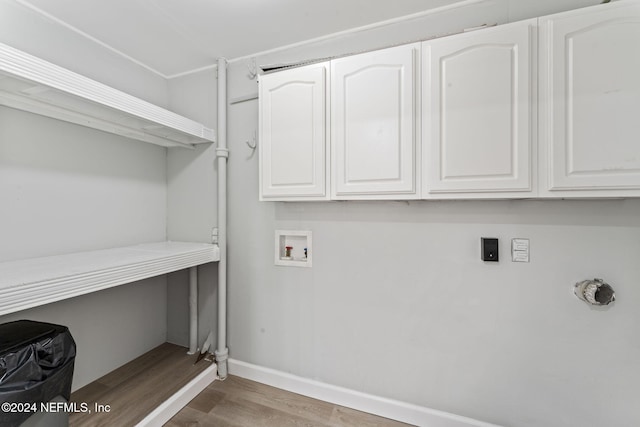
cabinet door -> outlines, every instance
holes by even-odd
[[[417,149],[415,125],[416,73],[415,69],[418,64],[419,43],[352,56],[332,61],[331,123],[332,131],[332,197],[338,199],[381,198],[416,198],[416,153]]]
[[[326,141],[327,131],[326,108],[326,88],[328,80],[328,62],[279,72],[262,76],[260,80],[259,105],[260,123],[259,159],[260,169],[260,200],[319,200],[328,198],[327,183],[327,156]]]
[[[533,191],[532,138],[532,70],[532,57],[536,20],[531,20],[472,32],[423,43],[423,190],[423,198],[482,197],[530,197]]]
[[[541,187],[547,190],[546,195],[567,196],[640,196],[640,4],[622,2],[601,5],[585,9],[540,18],[540,81],[541,85],[540,122],[541,161],[547,172],[542,178]]]

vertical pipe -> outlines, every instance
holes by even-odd
[[[195,354],[197,350],[198,315],[198,295],[197,272],[197,267],[191,267],[189,270],[189,285],[190,283],[189,293],[190,325],[189,323],[190,330],[189,349],[188,354]]]
[[[220,251],[220,260],[218,264],[218,342],[215,354],[218,367],[218,376],[222,379],[227,378],[227,364],[228,352],[226,340],[226,301],[227,297],[226,266],[227,248],[226,244],[227,226],[226,222],[227,210],[227,195],[226,172],[228,153],[226,136],[227,112],[227,81],[226,77],[227,63],[226,58],[218,58],[217,64],[218,78],[218,89],[217,93],[218,103],[218,118],[217,122],[218,132],[218,147],[216,151],[218,172],[218,243]]]

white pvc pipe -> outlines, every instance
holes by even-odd
[[[228,352],[226,340],[226,301],[227,297],[226,262],[227,248],[226,244],[227,226],[226,222],[227,210],[227,195],[226,172],[228,153],[226,136],[227,108],[227,81],[226,77],[227,63],[226,58],[218,58],[217,64],[218,78],[218,89],[217,93],[218,103],[218,136],[217,140],[218,146],[216,151],[218,171],[218,243],[220,251],[220,259],[218,265],[218,322],[217,347],[215,354],[218,367],[218,376],[222,379],[227,378],[227,364]]]
[[[190,285],[189,290],[190,330],[189,349],[188,354],[196,354],[198,345],[197,341],[198,325],[198,292],[197,271],[197,267],[191,267],[189,270],[189,283]]]

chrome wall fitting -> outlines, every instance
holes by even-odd
[[[574,289],[574,294],[580,299],[589,304],[598,306],[601,305],[607,305],[614,301],[615,301],[615,293],[612,287],[601,279],[595,278],[592,280],[586,280],[576,283]]]

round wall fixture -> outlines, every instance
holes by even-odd
[[[591,280],[586,280],[576,283],[574,288],[574,292],[577,297],[589,304],[598,306],[603,305],[607,305],[614,301],[615,301],[615,293],[612,287],[601,279],[595,278]]]

